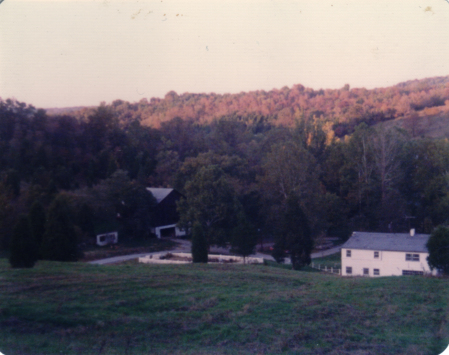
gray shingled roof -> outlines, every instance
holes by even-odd
[[[148,191],[150,191],[157,201],[157,203],[159,203],[173,191],[173,188],[147,188]]]
[[[426,234],[416,234],[413,236],[407,233],[381,233],[359,232],[353,232],[352,236],[349,239],[342,247],[348,249],[362,249],[367,250],[390,251],[419,252],[428,252],[426,244],[430,236]]]

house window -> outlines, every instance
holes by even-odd
[[[411,254],[407,253],[406,256],[406,261],[419,261],[419,254]]]
[[[374,258],[379,258],[379,251],[374,251]]]
[[[351,257],[351,250],[346,250],[346,257]]]
[[[373,275],[378,276],[380,275],[380,270],[378,269],[373,269]]]
[[[346,267],[346,274],[350,275],[351,273],[352,275],[352,267]]]
[[[402,270],[402,275],[423,275],[423,271],[406,270]]]
[[[363,268],[363,275],[369,275],[369,268]]]

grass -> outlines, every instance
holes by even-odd
[[[26,270],[11,269],[4,258],[0,263],[0,351],[6,355],[75,354],[278,354],[440,354],[449,342],[449,280],[425,277],[343,278],[323,273],[297,272],[285,269],[251,265],[134,265],[98,266],[80,263],[39,262],[35,268]]]

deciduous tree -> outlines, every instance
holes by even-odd
[[[240,213],[238,218],[237,223],[233,231],[233,237],[231,243],[232,246],[231,251],[243,257],[245,262],[246,257],[254,253],[258,238],[256,229],[248,220],[246,216],[242,213]]]
[[[241,207],[237,199],[232,185],[228,182],[227,178],[222,169],[215,165],[202,167],[185,186],[185,199],[181,199],[178,203],[178,210],[180,214],[180,219],[179,226],[183,229],[189,229],[196,222],[200,223],[205,233],[208,244],[224,244],[229,238],[231,229],[235,224],[236,216]]]
[[[74,226],[72,220],[67,199],[64,195],[60,194],[53,201],[49,208],[45,234],[44,235],[41,250],[43,260],[66,261],[75,261],[78,259],[77,238]]]

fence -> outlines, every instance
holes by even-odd
[[[324,265],[316,264],[312,262],[311,265],[311,267],[316,269],[334,274],[342,275],[341,274],[341,269],[333,267],[329,267],[326,265]]]

